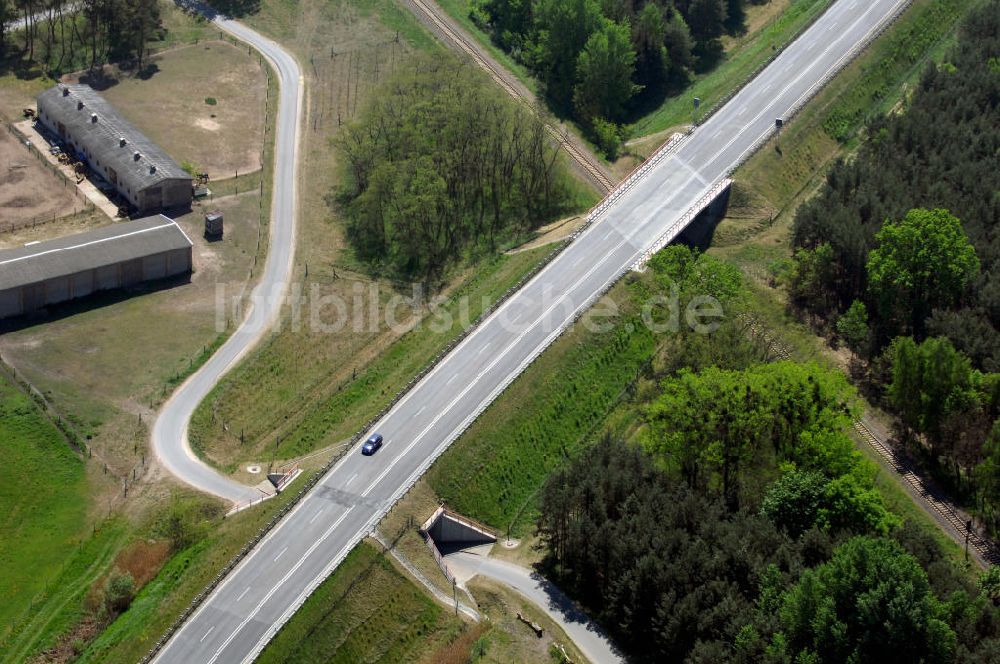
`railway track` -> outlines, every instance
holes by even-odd
[[[490,75],[493,80],[510,96],[523,104],[537,115],[537,110],[534,105],[534,100],[527,96],[515,85],[510,82],[506,76],[467,39],[458,31],[454,30],[440,13],[436,5],[420,0],[408,0],[410,5],[421,14],[450,41]],[[546,122],[545,126],[547,131],[566,152],[569,156],[605,194],[613,190],[616,184],[601,166],[575,144],[566,132]]]
[[[947,499],[940,497],[928,489],[921,477],[911,470],[908,463],[898,455],[896,451],[880,440],[862,420],[855,420],[853,425],[858,434],[878,453],[942,520],[948,524],[960,538],[968,537],[968,544],[984,562],[991,565],[1000,563],[1000,554],[992,544],[969,527],[972,522],[966,523]]]
[[[1000,552],[994,544],[968,528],[967,523],[948,499],[929,490],[923,480],[896,451],[875,435],[862,418],[854,421],[853,426],[858,435],[914,490],[919,497],[941,521],[950,528],[959,543],[968,535],[969,546],[986,565],[1000,564]],[[766,344],[769,357],[781,360],[791,359],[791,354],[778,339],[772,337],[754,317],[747,316],[744,324],[750,334],[760,339]]]

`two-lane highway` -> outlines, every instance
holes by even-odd
[[[375,428],[385,436],[385,447],[372,457],[363,456],[353,448],[257,547],[228,576],[158,654],[157,662],[250,662],[302,602],[372,528],[391,505],[514,378],[590,304],[668,232],[679,233],[677,220],[774,130],[775,118],[786,118],[908,1],[904,0],[839,0],[797,41],[715,115],[625,193],[550,264],[466,338],[390,410]]]

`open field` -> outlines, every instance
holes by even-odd
[[[325,581],[267,646],[257,661],[268,664],[290,663],[303,664],[334,662],[439,662],[435,653],[457,638],[468,626],[432,600],[395,569],[374,544],[365,541],[353,550],[333,574]]]
[[[185,75],[193,75],[197,63],[216,75],[201,78],[213,87],[225,141],[243,150],[216,156],[221,169],[241,158],[251,160],[258,173],[212,183],[216,195],[177,220],[194,242],[194,272],[190,280],[139,287],[130,293],[110,293],[56,308],[40,318],[5,323],[0,341],[0,353],[42,393],[73,433],[93,451],[93,459],[81,465],[85,488],[72,499],[57,491],[20,494],[58,518],[58,511],[45,502],[58,497],[79,513],[71,526],[51,531],[73,541],[71,547],[53,544],[41,558],[59,557],[54,569],[39,567],[31,582],[43,588],[14,596],[32,604],[0,625],[0,662],[22,662],[45,649],[45,661],[63,661],[74,656],[100,631],[88,599],[113,565],[131,570],[138,581],[156,573],[166,552],[150,525],[172,501],[171,483],[147,457],[147,425],[157,404],[223,336],[228,320],[216,316],[216,283],[224,283],[228,296],[240,295],[260,254],[259,233],[270,195],[266,188],[261,196],[260,165],[265,77],[255,56],[220,41],[165,52],[152,79],[125,78],[109,91],[126,93],[114,103],[140,109],[136,124],[147,133],[190,134],[191,119],[182,111],[162,113],[163,80],[180,89]],[[141,620],[130,629],[152,629],[130,656],[111,655],[109,661],[131,661],[158,636],[179,610],[280,504],[280,500],[248,516],[219,525],[212,539],[178,555],[142,596],[155,595],[155,601],[126,613]],[[104,216],[90,212],[0,235],[0,246],[11,246],[81,231],[109,223]],[[53,82],[22,70],[23,80],[0,70],[0,100],[19,113],[21,106],[33,105],[33,95]],[[163,2],[164,21],[173,32],[159,46],[219,35],[175,9],[172,2]],[[221,243],[203,239],[203,214],[208,209],[224,211],[226,232]],[[123,646],[112,637],[103,636],[97,653]],[[254,84],[244,91],[231,77],[249,75]],[[242,116],[224,116],[226,102],[241,109]],[[45,476],[28,466],[31,476],[59,478],[58,470]],[[197,101],[204,110],[207,93],[199,88]],[[213,149],[195,135],[192,146]],[[141,109],[145,96],[153,95],[153,106]],[[136,647],[130,631],[126,648]],[[181,571],[190,587],[177,581]],[[215,502],[199,498],[208,507]]]
[[[172,556],[153,580],[137,594],[130,608],[91,642],[78,661],[115,663],[139,661],[196,595],[216,576],[218,572],[243,546],[296,492],[292,490],[251,510],[223,520],[219,504],[205,497],[183,490],[172,492],[163,499],[164,507],[178,502],[184,510],[205,512],[204,537]]]
[[[0,528],[0,593],[7,599],[0,608],[0,644],[4,641],[11,628],[29,608],[29,604],[55,580],[65,562],[89,534],[87,498],[89,487],[85,469],[86,463],[39,408],[11,379],[5,371],[0,370],[0,452],[9,471],[0,488],[0,510],[4,515]]]
[[[63,571],[56,580],[39,576],[40,581],[53,585],[28,616],[18,620],[16,639],[11,644],[12,661],[23,661],[23,655],[53,646],[62,634],[82,630],[77,622],[85,616],[83,602],[92,584],[108,571],[121,547],[131,541],[136,528],[161,508],[170,483],[150,461],[146,448],[152,410],[168,391],[220,337],[215,308],[216,280],[235,290],[245,283],[256,250],[260,195],[257,190],[237,196],[216,197],[211,206],[226,214],[226,239],[211,244],[202,238],[202,206],[177,220],[195,243],[194,253],[195,271],[190,281],[162,289],[157,285],[141,288],[138,294],[109,293],[57,308],[50,317],[11,329],[0,337],[0,351],[48,400],[91,449],[95,457],[87,466],[88,487],[71,503],[86,516],[79,548],[62,552]],[[79,231],[91,223],[71,218],[33,229],[40,240],[43,232]],[[91,533],[86,524],[124,511],[126,517]],[[131,486],[125,497],[121,483],[127,478]],[[41,492],[37,498],[60,494]]]
[[[261,169],[265,96],[267,88],[266,75],[259,63],[257,55],[226,41],[214,40],[167,50],[150,58],[156,73],[141,76],[125,75],[112,68],[106,68],[109,75],[91,83],[131,122],[181,164],[190,163],[216,180]],[[85,74],[63,78],[67,81],[91,82],[89,76]]]
[[[17,225],[34,220],[41,222],[52,220],[84,209],[85,203],[73,187],[54,173],[35,156],[19,143],[16,137],[8,131],[0,130],[0,233],[4,233],[9,223]]]
[[[90,52],[86,45],[73,54],[67,54],[60,63],[56,55],[62,52],[58,38],[53,46],[52,61],[46,65],[28,61],[22,50],[22,31],[8,35],[10,48],[7,54],[0,54],[0,118],[9,121],[20,119],[22,108],[34,106],[36,95],[53,84],[62,74],[85,68],[89,65]],[[207,22],[182,12],[172,0],[158,0],[162,24],[168,30],[162,39],[154,38],[147,44],[147,49],[153,53],[214,36],[218,33],[210,28]]]
[[[464,322],[475,321],[486,303],[494,302],[551,250],[546,247],[510,256],[501,256],[479,265],[435,312],[420,309],[421,325],[406,333],[409,323],[417,321],[408,302],[387,303],[396,293],[387,285],[347,276],[316,287],[322,297],[337,297],[344,303],[346,315],[341,317],[333,306],[316,312],[322,323],[332,326],[341,320],[342,329],[329,331],[311,321],[313,310],[303,312],[300,330],[288,323],[227,378],[197,411],[191,427],[192,445],[207,458],[224,469],[245,463],[294,458],[347,438],[391,400],[395,393],[460,332]],[[386,324],[386,311],[398,317],[400,325],[391,327]],[[375,329],[369,326],[374,303],[377,319]]]

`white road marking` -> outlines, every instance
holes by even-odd
[[[656,209],[641,223],[636,225],[636,229],[630,234],[623,236],[622,241],[610,251],[605,254],[603,258],[590,267],[585,274],[577,278],[573,285],[575,287],[584,282],[623,245],[630,240],[633,235],[639,233],[640,228],[661,210],[667,206],[691,181],[697,178],[703,180],[698,172],[676,157],[681,165],[686,167],[693,175],[687,179],[677,191]],[[479,381],[473,381],[450,402],[426,428],[417,435],[406,449],[389,463],[383,471],[369,486],[361,495],[365,498],[375,488],[401,459],[406,456],[409,452],[448,411]],[[560,305],[562,301],[568,294],[564,293],[561,297],[539,316],[498,355],[484,371],[488,371],[513,348],[517,345],[524,336],[540,322],[548,316],[555,307]],[[719,159],[732,145],[739,137],[738,133],[724,146],[715,153],[708,163],[710,165]],[[781,97],[809,72],[812,67],[806,67],[795,79],[784,87],[776,99]],[[772,103],[760,111],[753,120],[754,122],[771,110]],[[824,54],[833,48],[843,38],[843,36],[825,49]],[[407,400],[405,396],[392,410],[398,409]],[[864,15],[856,20],[849,30],[853,30],[854,25],[863,21]],[[558,336],[562,330],[557,329],[550,337]],[[769,127],[761,136],[771,133]],[[864,14],[866,15],[874,9],[874,5]],[[641,256],[642,251],[638,251],[634,256]],[[416,390],[409,392],[407,397],[411,396]],[[520,371],[515,371],[513,375],[519,375]],[[523,288],[528,288],[534,280]],[[505,306],[514,300],[508,300]],[[614,276],[607,281],[614,281]],[[847,57],[846,53],[841,60]],[[773,85],[769,85],[765,91]],[[582,305],[576,310],[582,309]],[[472,338],[471,335],[466,341]],[[430,377],[423,379],[426,381]],[[837,64],[832,67],[836,68]]]
[[[478,351],[477,355],[481,354],[486,350],[492,345],[492,342],[488,342]]]
[[[236,602],[238,602],[243,599],[244,596],[249,592],[250,588],[249,586],[237,597]]]
[[[199,642],[204,642],[205,639],[214,631],[215,627],[214,624],[203,636],[200,640]]]
[[[358,473],[355,473],[345,482],[344,487],[345,488],[351,484],[358,476]]]
[[[722,151],[720,151],[720,152],[716,154],[714,159],[712,160],[714,161],[718,158],[722,156]],[[232,641],[233,638],[235,638],[236,634],[234,631],[233,636],[232,636],[228,639],[227,640],[227,644]],[[240,627],[237,631],[243,627],[246,623],[245,621]],[[834,65],[834,69],[839,63],[839,60],[838,63]],[[216,657],[213,658],[213,660],[217,658],[218,656],[218,655],[217,653]],[[610,235],[610,231],[609,233],[604,236],[607,237],[607,235]],[[811,86],[810,90],[811,89],[813,88],[811,87],[815,87],[815,86]],[[803,97],[806,96],[804,93]],[[447,440],[447,438],[446,438],[443,440]],[[728,144],[727,147],[728,149]],[[339,463],[338,466],[340,465]],[[270,598],[270,593],[269,596]],[[259,611],[259,606],[258,609]],[[224,645],[223,647],[225,647]],[[325,537],[324,538],[325,540]],[[272,592],[273,594],[273,591]]]
[[[289,546],[285,546],[278,555],[274,558],[274,562],[277,562],[287,550]]]
[[[456,372],[446,383],[446,385],[450,385],[459,375],[459,372]]]
[[[353,510],[355,506],[351,506],[325,532],[321,537],[316,540],[299,560],[272,588],[265,596],[223,642],[217,649],[207,664],[214,664],[237,635],[260,611],[264,604],[268,602],[277,590],[285,584],[288,580],[302,565],[305,561],[317,548],[323,544],[330,535]]]
[[[426,409],[426,406],[424,406],[420,408],[417,413],[418,416],[423,413]]]
[[[308,523],[311,524],[326,510],[325,506],[318,510],[317,512],[309,521]]]

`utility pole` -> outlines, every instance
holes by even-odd
[[[700,106],[701,101],[699,97],[694,97],[693,100],[692,123],[692,127],[697,125],[697,113]]]

